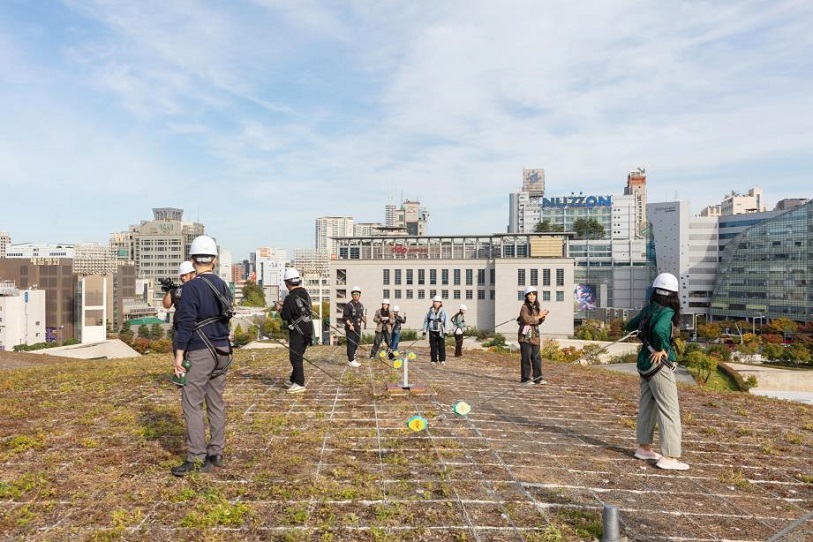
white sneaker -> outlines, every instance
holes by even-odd
[[[675,458],[661,457],[656,464],[657,467],[666,470],[671,470],[684,471],[689,470],[690,466],[688,464],[681,462]]]
[[[286,388],[290,388],[294,383],[290,378],[283,383],[283,384]]]
[[[307,388],[296,383],[293,383],[286,391],[286,393],[300,393],[305,391],[306,389]]]
[[[354,359],[347,364],[351,367],[360,367],[361,364],[355,359]]]
[[[634,456],[635,458],[645,460],[658,460],[662,459],[662,455],[652,450],[646,450],[640,447],[635,450]]]

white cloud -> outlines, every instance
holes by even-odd
[[[148,217],[151,206],[173,205],[206,218],[207,227],[240,258],[257,245],[312,247],[314,218],[328,214],[350,214],[363,221],[383,220],[383,205],[403,197],[421,200],[431,211],[431,233],[490,233],[505,228],[509,192],[520,185],[522,167],[545,167],[550,193],[620,193],[629,168],[647,166],[651,196],[671,199],[677,191],[698,209],[719,199],[726,190],[765,185],[767,198],[807,195],[811,171],[812,43],[813,4],[801,1],[703,3],[475,1],[355,2],[245,0],[240,2],[129,0],[66,0],[63,12],[43,21],[21,3],[9,16],[0,33],[0,80],[12,83],[0,89],[0,114],[17,119],[0,130],[0,184],[70,187],[81,194],[111,190],[134,195],[115,205],[103,225],[77,217],[64,232],[105,228],[101,237]],[[773,178],[781,170],[781,187]]]

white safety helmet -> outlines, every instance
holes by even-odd
[[[292,268],[286,268],[284,272],[283,278],[285,282],[289,282],[297,284],[301,281],[301,277],[299,273],[296,269],[291,267]]]
[[[354,286],[351,290],[351,295],[356,292],[360,294],[361,292],[361,288],[358,286]]]
[[[437,295],[433,297],[432,301],[435,302],[442,302],[442,297],[439,295]]]
[[[392,311],[394,312],[398,312],[400,311],[400,307],[397,305],[396,305],[392,307]]]
[[[669,293],[677,293],[679,290],[679,283],[677,278],[672,273],[660,273],[655,279],[652,286],[659,295],[669,295]]]
[[[214,239],[206,235],[202,235],[195,238],[190,245],[190,256],[217,256],[217,246]]]
[[[388,298],[384,298],[382,301],[382,305],[387,304],[385,305],[390,305],[390,300]]]
[[[194,265],[189,261],[185,261],[180,264],[178,271],[178,275],[181,276],[195,271]]]
[[[461,304],[459,308],[459,310],[465,311],[467,310],[467,306],[465,304]]]
[[[524,290],[524,295],[526,296],[530,293],[537,293],[538,291],[536,287],[534,286],[527,286]]]

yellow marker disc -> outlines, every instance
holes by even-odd
[[[458,401],[453,408],[454,413],[460,416],[466,416],[471,410],[471,406],[464,401]]]
[[[413,352],[409,352],[407,356],[407,357],[409,360],[413,360],[416,359],[416,354]]]
[[[398,357],[400,356],[400,352],[397,350],[396,350],[392,352],[392,354],[394,357]]]
[[[407,426],[413,431],[417,432],[422,430],[426,428],[427,424],[426,420],[420,416],[414,416],[407,421]]]
[[[401,359],[396,359],[394,360],[393,361],[393,368],[397,369],[401,368],[403,364]]]
[[[385,359],[387,357],[387,353],[386,351],[382,351],[379,353],[379,357],[382,359]]]

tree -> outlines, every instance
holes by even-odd
[[[720,324],[716,323],[702,324],[698,323],[697,328],[697,334],[700,338],[708,340],[714,340],[720,337],[722,333],[722,329]]]
[[[138,338],[148,339],[149,341],[150,336],[149,329],[147,325],[146,324],[143,324],[139,325],[137,334]]]
[[[233,342],[235,347],[241,347],[250,342],[250,338],[248,334],[242,330],[241,324],[238,324],[234,331]]]
[[[155,323],[150,326],[149,339],[155,341],[164,338],[165,334],[161,324]]]
[[[576,239],[602,239],[605,235],[605,228],[595,219],[591,218],[589,219],[579,218],[574,221],[573,228],[576,234]]]
[[[703,383],[707,383],[712,373],[717,370],[718,359],[713,356],[707,354],[699,350],[695,350],[685,357],[688,367],[695,369]]]
[[[557,224],[553,224],[547,219],[537,223],[534,228],[534,231],[538,233],[555,232],[562,232],[564,228],[562,225]]]
[[[134,334],[132,330],[131,325],[129,321],[125,321],[122,327],[119,332],[119,339],[127,344],[131,344],[134,338]]]
[[[265,297],[262,288],[253,281],[247,281],[242,289],[243,299],[240,305],[252,307],[265,307]]]

